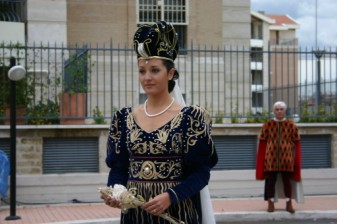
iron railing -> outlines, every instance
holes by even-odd
[[[336,78],[337,70],[336,49],[326,49],[317,52],[312,49],[300,49],[293,47],[271,46],[266,50],[255,50],[250,48],[229,46],[213,48],[192,45],[179,55],[175,62],[180,75],[179,84],[187,104],[197,104],[206,108],[217,123],[261,122],[271,116],[273,102],[280,100],[285,101],[288,106],[287,115],[298,117],[304,122],[315,121],[335,122],[337,118],[337,85]],[[143,103],[146,97],[138,81],[137,59],[132,47],[113,46],[112,42],[109,46],[97,47],[87,46],[31,45],[33,46],[0,45],[0,106],[1,120],[2,124],[8,117],[5,113],[5,106],[8,102],[9,95],[7,72],[9,68],[9,57],[15,57],[18,64],[25,66],[27,70],[26,78],[21,83],[16,95],[24,95],[26,110],[22,115],[16,117],[24,119],[24,124],[59,124],[103,123],[108,121],[114,111],[121,107],[132,106]],[[322,54],[318,58],[317,53]]]

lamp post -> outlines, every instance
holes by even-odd
[[[316,58],[317,66],[316,70],[317,72],[317,87],[316,91],[317,97],[317,112],[318,112],[320,104],[321,98],[321,86],[320,88],[321,82],[321,63],[320,58],[324,55],[325,51],[323,50],[315,50],[314,53]]]
[[[22,219],[16,215],[16,81],[20,80],[25,77],[26,72],[25,68],[19,65],[16,65],[16,60],[13,56],[10,59],[10,69],[8,72],[8,76],[10,80],[10,215],[5,218],[7,220],[13,220]]]

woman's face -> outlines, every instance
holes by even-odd
[[[163,63],[162,59],[153,59],[145,60],[147,59],[142,59],[138,61],[139,77],[140,82],[146,94],[151,95],[151,94],[156,95],[160,94],[164,92],[168,92],[168,81],[173,78],[174,70],[175,69],[172,69],[168,72],[164,64]]]

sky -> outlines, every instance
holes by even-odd
[[[308,47],[309,49],[314,48],[324,48],[337,47],[337,0],[251,0],[251,9],[257,11],[263,11],[267,14],[286,14],[296,20],[300,25],[300,27],[297,31],[297,36],[299,40],[299,45],[304,48]],[[317,4],[317,11],[316,8],[316,2]]]

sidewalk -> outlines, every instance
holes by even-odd
[[[292,214],[285,211],[285,200],[279,200],[275,205],[276,211],[272,213],[266,212],[267,204],[262,198],[239,198],[217,199],[212,200],[217,222],[222,223],[228,223],[250,221],[269,220],[292,219],[317,219],[321,218],[332,219],[337,219],[337,195],[330,195],[328,196],[306,196],[304,204],[293,203],[296,213]],[[2,204],[0,208],[0,223],[3,224],[57,224],[115,224],[119,223],[120,210],[109,207],[102,203],[76,203],[74,204],[42,205],[18,205],[16,208],[16,215],[21,217],[21,219],[8,221],[4,219],[10,215],[10,206]]]

